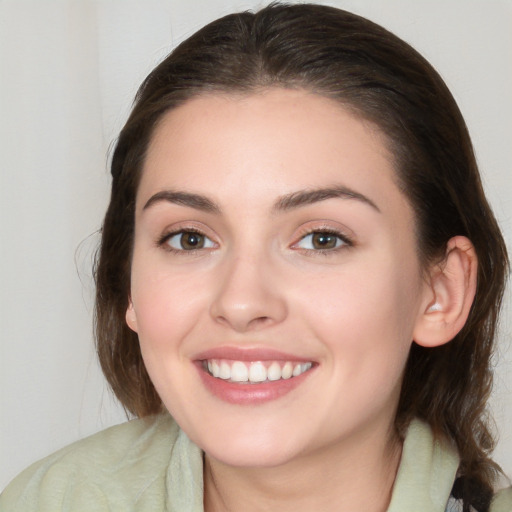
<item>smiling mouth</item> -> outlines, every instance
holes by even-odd
[[[210,375],[215,378],[234,383],[241,384],[257,384],[292,379],[301,375],[310,370],[313,366],[313,362],[302,362],[300,363],[288,361],[242,361],[219,359],[209,359],[202,361],[203,369]]]

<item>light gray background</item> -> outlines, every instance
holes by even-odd
[[[95,360],[91,331],[93,285],[90,268],[100,224],[108,196],[107,152],[127,114],[138,84],[171,47],[212,19],[232,11],[258,7],[266,3],[247,0],[88,1],[0,0],[0,340],[0,490],[23,467],[68,443],[126,418],[109,394]],[[488,194],[512,249],[512,1],[503,0],[448,0],[431,1],[391,0],[340,0],[327,3],[357,12],[389,28],[421,51],[439,70],[456,96],[470,129]],[[492,402],[501,438],[496,454],[497,459],[512,475],[512,398],[511,307],[510,292],[502,326],[496,384]]]

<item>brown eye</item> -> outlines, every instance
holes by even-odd
[[[205,248],[210,248],[214,246],[213,242],[207,237],[199,232],[191,231],[182,231],[169,236],[166,242],[173,250],[180,251],[190,251],[199,250]]]
[[[204,236],[200,234],[193,232],[186,232],[181,234],[180,241],[180,246],[185,250],[189,250],[198,249],[204,247]]]
[[[326,251],[335,250],[343,247],[344,246],[352,246],[351,242],[348,238],[341,234],[335,233],[328,231],[315,231],[304,236],[296,245],[297,248],[304,249],[311,251]]]
[[[320,232],[312,234],[312,244],[315,249],[331,249],[336,248],[339,237],[330,233],[325,233]]]

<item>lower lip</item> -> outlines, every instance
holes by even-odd
[[[232,404],[245,405],[255,405],[279,399],[298,387],[309,375],[313,371],[315,367],[307,371],[296,377],[261,383],[234,383],[211,376],[203,367],[202,363],[198,362],[197,367],[202,381],[207,389],[214,395],[224,401]]]

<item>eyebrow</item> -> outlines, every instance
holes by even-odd
[[[340,184],[332,187],[308,190],[303,190],[282,196],[277,200],[272,209],[275,212],[283,212],[295,209],[334,198],[350,199],[359,201],[369,206],[378,212],[381,211],[373,201],[364,195]],[[183,191],[163,190],[153,195],[144,205],[143,210],[145,210],[157,203],[162,202],[167,202],[192,208],[209,213],[220,214],[221,209],[214,201],[203,195]]]
[[[381,211],[375,203],[370,199],[362,194],[342,185],[337,185],[330,187],[317,189],[298,191],[288,195],[282,196],[276,203],[273,208],[274,211],[289,211],[301,207],[334,198],[351,199],[359,201],[371,207],[375,210],[380,213]]]
[[[162,201],[185,206],[209,213],[220,213],[220,208],[216,203],[205,196],[197,194],[180,191],[164,190],[153,195],[144,205],[143,210],[145,210],[157,203]]]

